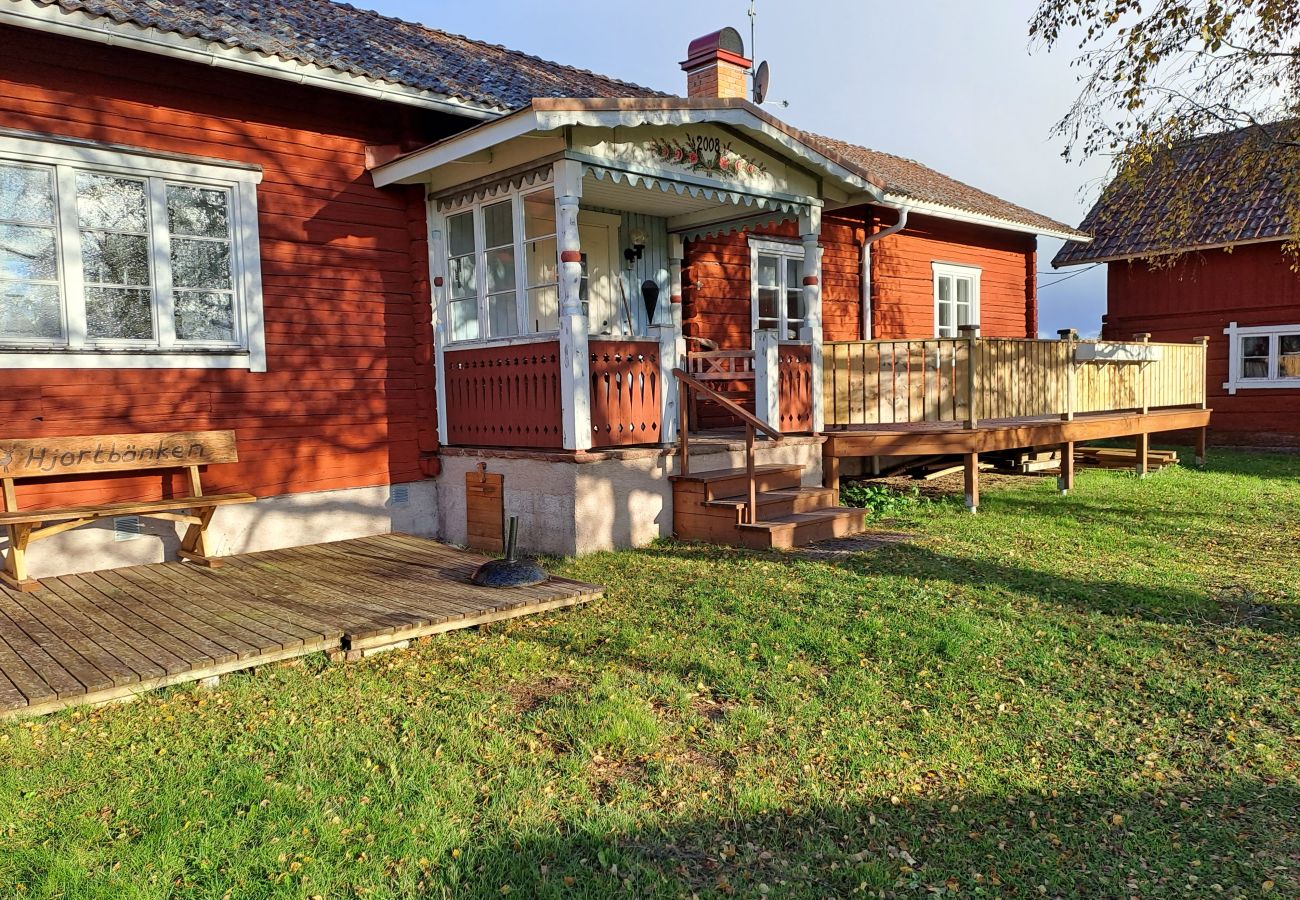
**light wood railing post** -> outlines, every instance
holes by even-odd
[[[1139,398],[1140,411],[1145,416],[1149,411],[1149,396],[1148,385],[1150,370],[1149,362],[1144,359],[1140,364]],[[1150,343],[1151,334],[1146,332],[1134,333],[1134,339],[1140,343],[1145,344]]]
[[[1076,392],[1075,377],[1075,347],[1078,337],[1078,332],[1072,328],[1058,330],[1058,335],[1061,341],[1068,344],[1065,372],[1064,387],[1064,410],[1061,418],[1066,421],[1073,420],[1075,413],[1075,396]]]
[[[966,389],[968,402],[968,415],[966,423],[968,429],[978,428],[979,412],[978,380],[977,376],[980,326],[976,325],[959,326],[959,334],[968,341],[968,368]]]
[[[1202,376],[1200,385],[1201,391],[1201,408],[1204,409],[1208,408],[1208,350],[1209,336],[1199,336],[1193,339],[1201,346],[1201,362]]]

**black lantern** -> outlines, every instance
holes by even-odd
[[[660,293],[660,289],[657,283],[653,280],[647,279],[641,284],[641,292],[645,305],[647,316],[647,324],[655,324],[655,314]]]

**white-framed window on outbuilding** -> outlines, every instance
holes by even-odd
[[[1234,394],[1238,389],[1255,388],[1281,388],[1300,389],[1300,324],[1240,327],[1233,321],[1225,331],[1229,344],[1229,381],[1223,386]]]
[[[256,199],[257,169],[89,143],[0,131],[0,367],[225,367],[265,370]]]
[[[981,270],[976,267],[947,263],[933,262],[932,266],[934,289],[935,319],[935,332],[938,337],[957,337],[961,326],[979,324],[979,309]]]
[[[802,244],[768,240],[750,237],[752,308],[751,323],[753,329],[775,329],[783,341],[799,340],[807,317],[803,288],[804,264],[804,250]]]

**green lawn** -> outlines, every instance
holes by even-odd
[[[1300,457],[1256,456],[1216,453],[1208,469],[1176,468],[1139,480],[1123,472],[1081,471],[1074,496],[1060,498],[1047,478],[986,492],[979,517],[945,501],[898,508],[886,527],[916,533],[916,541],[837,559],[755,554],[673,545],[560,563],[563,573],[609,586],[606,599],[583,609],[440,638],[409,651],[345,665],[319,660],[227,679],[217,691],[171,690],[127,706],[0,725],[0,893],[58,897],[643,896],[802,896],[966,894],[1141,896],[1300,894]]]

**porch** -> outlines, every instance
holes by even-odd
[[[1195,438],[1197,462],[1203,461],[1210,413],[1206,401],[1206,337],[1189,344],[1152,342],[1149,335],[1138,334],[1132,342],[1080,341],[1072,330],[1062,331],[1059,340],[981,338],[976,326],[963,326],[961,337],[911,341],[832,342],[825,345],[824,399],[827,432],[823,450],[823,484],[838,491],[843,459],[935,455],[961,455],[966,473],[966,504],[974,511],[979,505],[979,454],[1018,448],[1060,448],[1062,492],[1073,487],[1075,445],[1086,441],[1130,437],[1136,441],[1136,472],[1144,475],[1151,434],[1190,431]]]
[[[189,564],[165,563],[42,579],[42,590],[22,595],[0,587],[0,716],[45,714],[68,706],[125,700],[148,690],[205,679],[324,651],[354,656],[403,646],[412,639],[587,602],[602,595],[597,586],[556,578],[532,588],[496,589],[473,586],[468,579],[485,558],[421,538],[393,534],[226,558],[229,564],[215,570]]]

